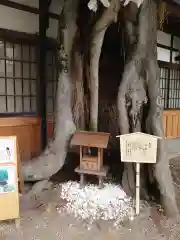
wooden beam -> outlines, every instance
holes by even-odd
[[[174,51],[179,52],[179,50],[175,48],[168,46],[158,43],[157,42],[157,47],[158,47],[171,51],[171,50]]]
[[[34,14],[39,15],[40,13],[39,9],[34,7],[19,3],[8,0],[0,0],[0,5],[1,5],[15,9],[22,11],[23,11]],[[48,12],[48,16],[53,19],[59,20],[59,15],[54,13]]]
[[[37,45],[39,39],[38,34],[31,34],[23,32],[20,32],[12,30],[0,28],[0,40],[4,40],[9,41],[13,43],[28,44]],[[48,49],[55,49],[59,47],[58,41],[51,37],[47,38],[46,43]]]
[[[39,51],[39,71],[38,92],[38,96],[39,94],[38,101],[38,112],[40,116],[42,121],[41,124],[41,136],[42,150],[44,150],[46,146],[47,142],[47,120],[46,105],[47,107],[46,100],[46,90],[47,84],[46,75],[47,71],[46,70],[46,62],[47,44],[46,46],[47,38],[47,30],[49,23],[48,10],[49,12],[49,1],[47,0],[39,0]]]
[[[158,64],[160,68],[166,68],[175,69],[179,70],[180,69],[180,65],[176,63],[165,62],[163,61],[158,60]]]

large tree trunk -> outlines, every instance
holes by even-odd
[[[63,64],[63,68],[59,75],[58,82],[57,96],[56,105],[56,120],[54,134],[54,140],[47,148],[45,152],[36,159],[34,159],[29,162],[25,163],[22,167],[23,176],[25,181],[34,181],[39,180],[48,179],[60,169],[63,167],[65,160],[67,152],[69,141],[72,134],[76,129],[75,125],[73,121],[71,105],[72,89],[71,71],[70,67],[71,59],[71,53],[72,45],[76,31],[76,17],[78,2],[79,1],[69,0],[65,2],[63,10],[65,18],[65,22],[66,26],[63,30],[63,34],[64,40],[62,44],[61,42],[61,47],[59,55],[61,63]]]
[[[120,7],[120,1],[118,0],[112,0],[109,7],[105,9],[102,15],[95,25],[92,31],[92,37],[90,49],[90,127],[92,131],[97,131],[98,129],[98,122],[99,92],[99,61],[103,42],[105,33],[110,24],[114,21],[117,21],[117,17]]]
[[[74,41],[74,44],[72,54],[72,75],[71,75],[73,83],[72,81],[73,88],[72,91],[72,103],[73,120],[78,130],[84,130],[85,128],[85,109],[84,104],[85,98],[84,93],[83,74],[83,57],[80,52],[78,48],[78,46],[76,46],[76,41]]]
[[[124,134],[135,131],[143,131],[161,137],[158,147],[157,164],[153,165],[149,165],[149,172],[143,172],[143,177],[141,180],[143,189],[144,189],[143,193],[147,194],[146,188],[147,186],[147,181],[155,183],[160,192],[161,200],[167,215],[172,216],[176,215],[178,212],[175,196],[175,194],[168,162],[166,150],[164,146],[164,135],[161,114],[162,116],[162,110],[159,101],[160,97],[159,92],[159,84],[156,43],[157,33],[157,21],[156,17],[157,13],[157,8],[155,0],[144,0],[140,11],[139,20],[138,42],[135,50],[132,55],[131,59],[126,65],[122,81],[119,87],[118,101],[119,121],[120,130],[121,134]],[[135,191],[135,169],[133,164],[129,163],[125,163],[125,168],[123,175],[123,186],[129,195],[134,195]],[[146,171],[142,165],[142,170]]]
[[[165,144],[165,138],[163,129],[162,110],[160,94],[159,94],[158,77],[157,71],[154,70],[157,69],[157,60],[152,58],[148,62],[149,78],[152,81],[148,81],[148,92],[150,103],[150,107],[149,112],[146,123],[147,127],[147,131],[154,135],[158,136],[163,139],[159,140],[158,149],[157,164],[155,164],[149,172],[154,175],[154,177],[158,185],[160,191],[161,197],[161,201],[168,215],[172,216],[176,215],[178,211],[177,207],[174,187],[170,170],[169,166],[169,162],[168,155]]]
[[[156,47],[157,27],[156,15],[157,8],[155,0],[144,0],[139,16],[139,24],[137,38],[137,44],[134,42],[136,38],[132,37],[132,31],[129,31],[131,48],[120,84],[117,103],[119,119],[119,126],[121,134],[139,131],[144,132],[158,136],[163,139],[159,141],[158,150],[157,164],[145,166],[141,167],[142,172],[141,177],[142,195],[148,198],[150,194],[148,184],[154,184],[160,192],[161,200],[168,215],[176,215],[178,211],[176,203],[174,190],[165,147],[164,146],[164,135],[162,123],[162,110],[160,105],[159,84]],[[84,57],[76,47],[75,36],[78,32],[76,28],[76,17],[78,1],[72,0],[66,0],[64,7],[64,11],[66,27],[63,31],[64,40],[60,52],[60,60],[64,67],[59,76],[56,107],[56,122],[53,142],[41,156],[23,166],[23,173],[25,181],[32,181],[48,179],[60,169],[64,164],[69,144],[70,137],[76,129],[85,129],[85,120],[88,110],[90,113],[90,127],[93,131],[97,131],[98,126],[99,78],[99,62],[104,36],[109,25],[116,20],[120,7],[119,0],[112,0],[109,8],[105,9],[101,16],[92,29],[90,49],[90,65],[88,82],[86,87],[90,89],[90,107],[88,104],[88,109],[85,109],[85,92],[84,94],[85,82],[83,76]],[[134,164],[125,163],[122,184],[128,195],[135,195],[135,169]],[[133,30],[128,27],[127,29]]]

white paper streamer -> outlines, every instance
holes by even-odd
[[[96,12],[97,10],[97,0],[90,0],[88,4],[88,8],[93,11]]]
[[[133,2],[137,4],[138,8],[139,8],[141,4],[142,4],[144,0],[125,0],[124,5],[125,7],[129,2]]]
[[[87,220],[91,223],[97,220],[114,220],[117,222],[121,221],[126,217],[132,218],[133,211],[131,198],[130,200],[125,193],[121,188],[122,187],[112,184],[104,184],[104,188],[100,189],[95,185],[87,185],[81,190],[79,183],[75,182],[68,182],[63,184],[62,185],[61,198],[66,200],[68,202],[66,205],[64,210],[69,214],[71,214],[80,219]]]
[[[96,12],[98,7],[98,0],[90,0],[88,4],[88,8],[93,11]],[[139,8],[141,4],[142,4],[144,0],[125,0],[124,5],[125,7],[129,2],[133,2],[137,4],[138,8]],[[103,5],[103,6],[107,8],[111,5],[110,4],[109,0],[99,0]],[[122,1],[124,0],[120,0],[118,1]]]

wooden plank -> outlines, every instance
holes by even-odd
[[[167,133],[167,137],[172,137],[172,115],[170,114],[167,119],[167,131],[166,129]]]
[[[177,130],[178,124],[178,116],[176,115],[175,114],[172,118],[172,135],[173,137],[177,135],[178,129]]]
[[[83,161],[93,162],[98,161],[98,157],[94,156],[90,156],[84,155],[82,158]]]
[[[173,63],[161,61],[159,59],[158,64],[160,68],[163,68],[178,69],[180,69],[180,65],[176,63]],[[163,48],[170,50],[171,48],[166,46],[165,48],[164,45],[162,45],[158,43],[158,45],[157,43],[158,47],[162,47],[163,46]],[[175,49],[173,49],[174,51],[175,51]],[[176,48],[177,53],[178,51],[177,50]]]
[[[144,163],[156,163],[157,151],[157,142],[159,138],[159,137],[154,136],[137,132],[137,133],[128,134],[122,135],[120,137],[120,143],[121,157],[121,161],[124,162]]]
[[[177,132],[177,137],[180,136],[180,115],[178,115],[178,119],[177,128],[178,129]]]
[[[40,125],[40,119],[37,117],[4,117],[0,118],[0,130],[1,136],[17,136],[18,145],[19,147],[20,157],[20,161],[23,161],[30,160],[32,155],[35,157],[39,155],[41,151],[40,142],[40,136],[41,132]]]
[[[5,40],[15,44],[15,43],[20,44],[31,44],[33,46],[37,46],[38,40],[39,38],[37,34],[31,34],[24,32],[18,32],[13,30],[0,28],[0,40],[4,41]],[[59,45],[56,39],[55,39],[48,37],[47,38],[47,48],[52,49],[57,49]]]
[[[82,132],[75,132],[71,140],[71,143],[69,143],[73,146],[83,146],[88,147],[103,148],[107,148],[108,143],[109,139],[110,133],[94,132],[80,131]]]
[[[0,221],[16,219],[17,218],[19,218],[19,196],[18,192],[19,191],[11,193],[5,194],[4,193],[1,197],[0,195],[0,210],[1,208],[0,215]]]
[[[23,116],[25,117],[0,117],[0,127],[4,127],[21,126],[25,126],[37,124],[40,124],[40,118],[36,117],[29,117]]]
[[[106,176],[108,171],[108,167],[107,166],[105,167],[101,167],[100,171],[97,172],[97,171],[88,170],[80,169],[80,167],[78,167],[75,169],[75,173],[76,172],[80,174],[84,174],[93,175],[105,177]]]
[[[98,171],[99,170],[98,167],[97,162],[83,161],[82,162],[80,165],[80,169],[85,170]]]
[[[27,5],[20,3],[8,0],[2,0],[0,1],[0,5],[1,5],[12,8],[18,10],[34,14],[39,15],[40,12],[38,8]],[[48,16],[53,19],[59,20],[59,15],[55,13],[52,12],[48,12]]]
[[[101,158],[102,160],[101,152],[101,148],[98,148],[98,155],[97,159],[98,163],[97,161],[98,165],[98,169],[102,168],[101,167]]]
[[[80,147],[80,164],[82,162],[83,158],[83,149],[81,145]]]
[[[17,170],[18,174],[19,188],[19,192],[22,193],[24,192],[24,181],[22,173],[21,163],[19,149],[18,140],[17,142]]]
[[[103,158],[104,152],[103,154],[103,149],[99,149],[101,150],[101,166],[103,166]]]
[[[180,110],[173,109],[175,110],[168,110],[164,111],[163,116],[164,127],[165,135],[168,138],[173,138],[180,137]]]

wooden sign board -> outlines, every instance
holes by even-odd
[[[121,138],[120,139],[121,159],[122,162],[147,163],[156,163],[157,151],[157,142],[159,138],[155,136],[138,132],[135,133],[116,136]]]
[[[17,154],[17,143],[15,135],[10,137],[0,137],[0,221],[7,220],[18,219],[19,217],[19,198],[18,185]]]
[[[118,136],[116,137],[120,137],[121,160],[123,162],[127,162],[136,163],[136,215],[139,215],[140,209],[140,163],[156,163],[157,151],[157,141],[160,138],[152,135],[146,134],[140,132],[136,132],[136,133],[127,134]]]

